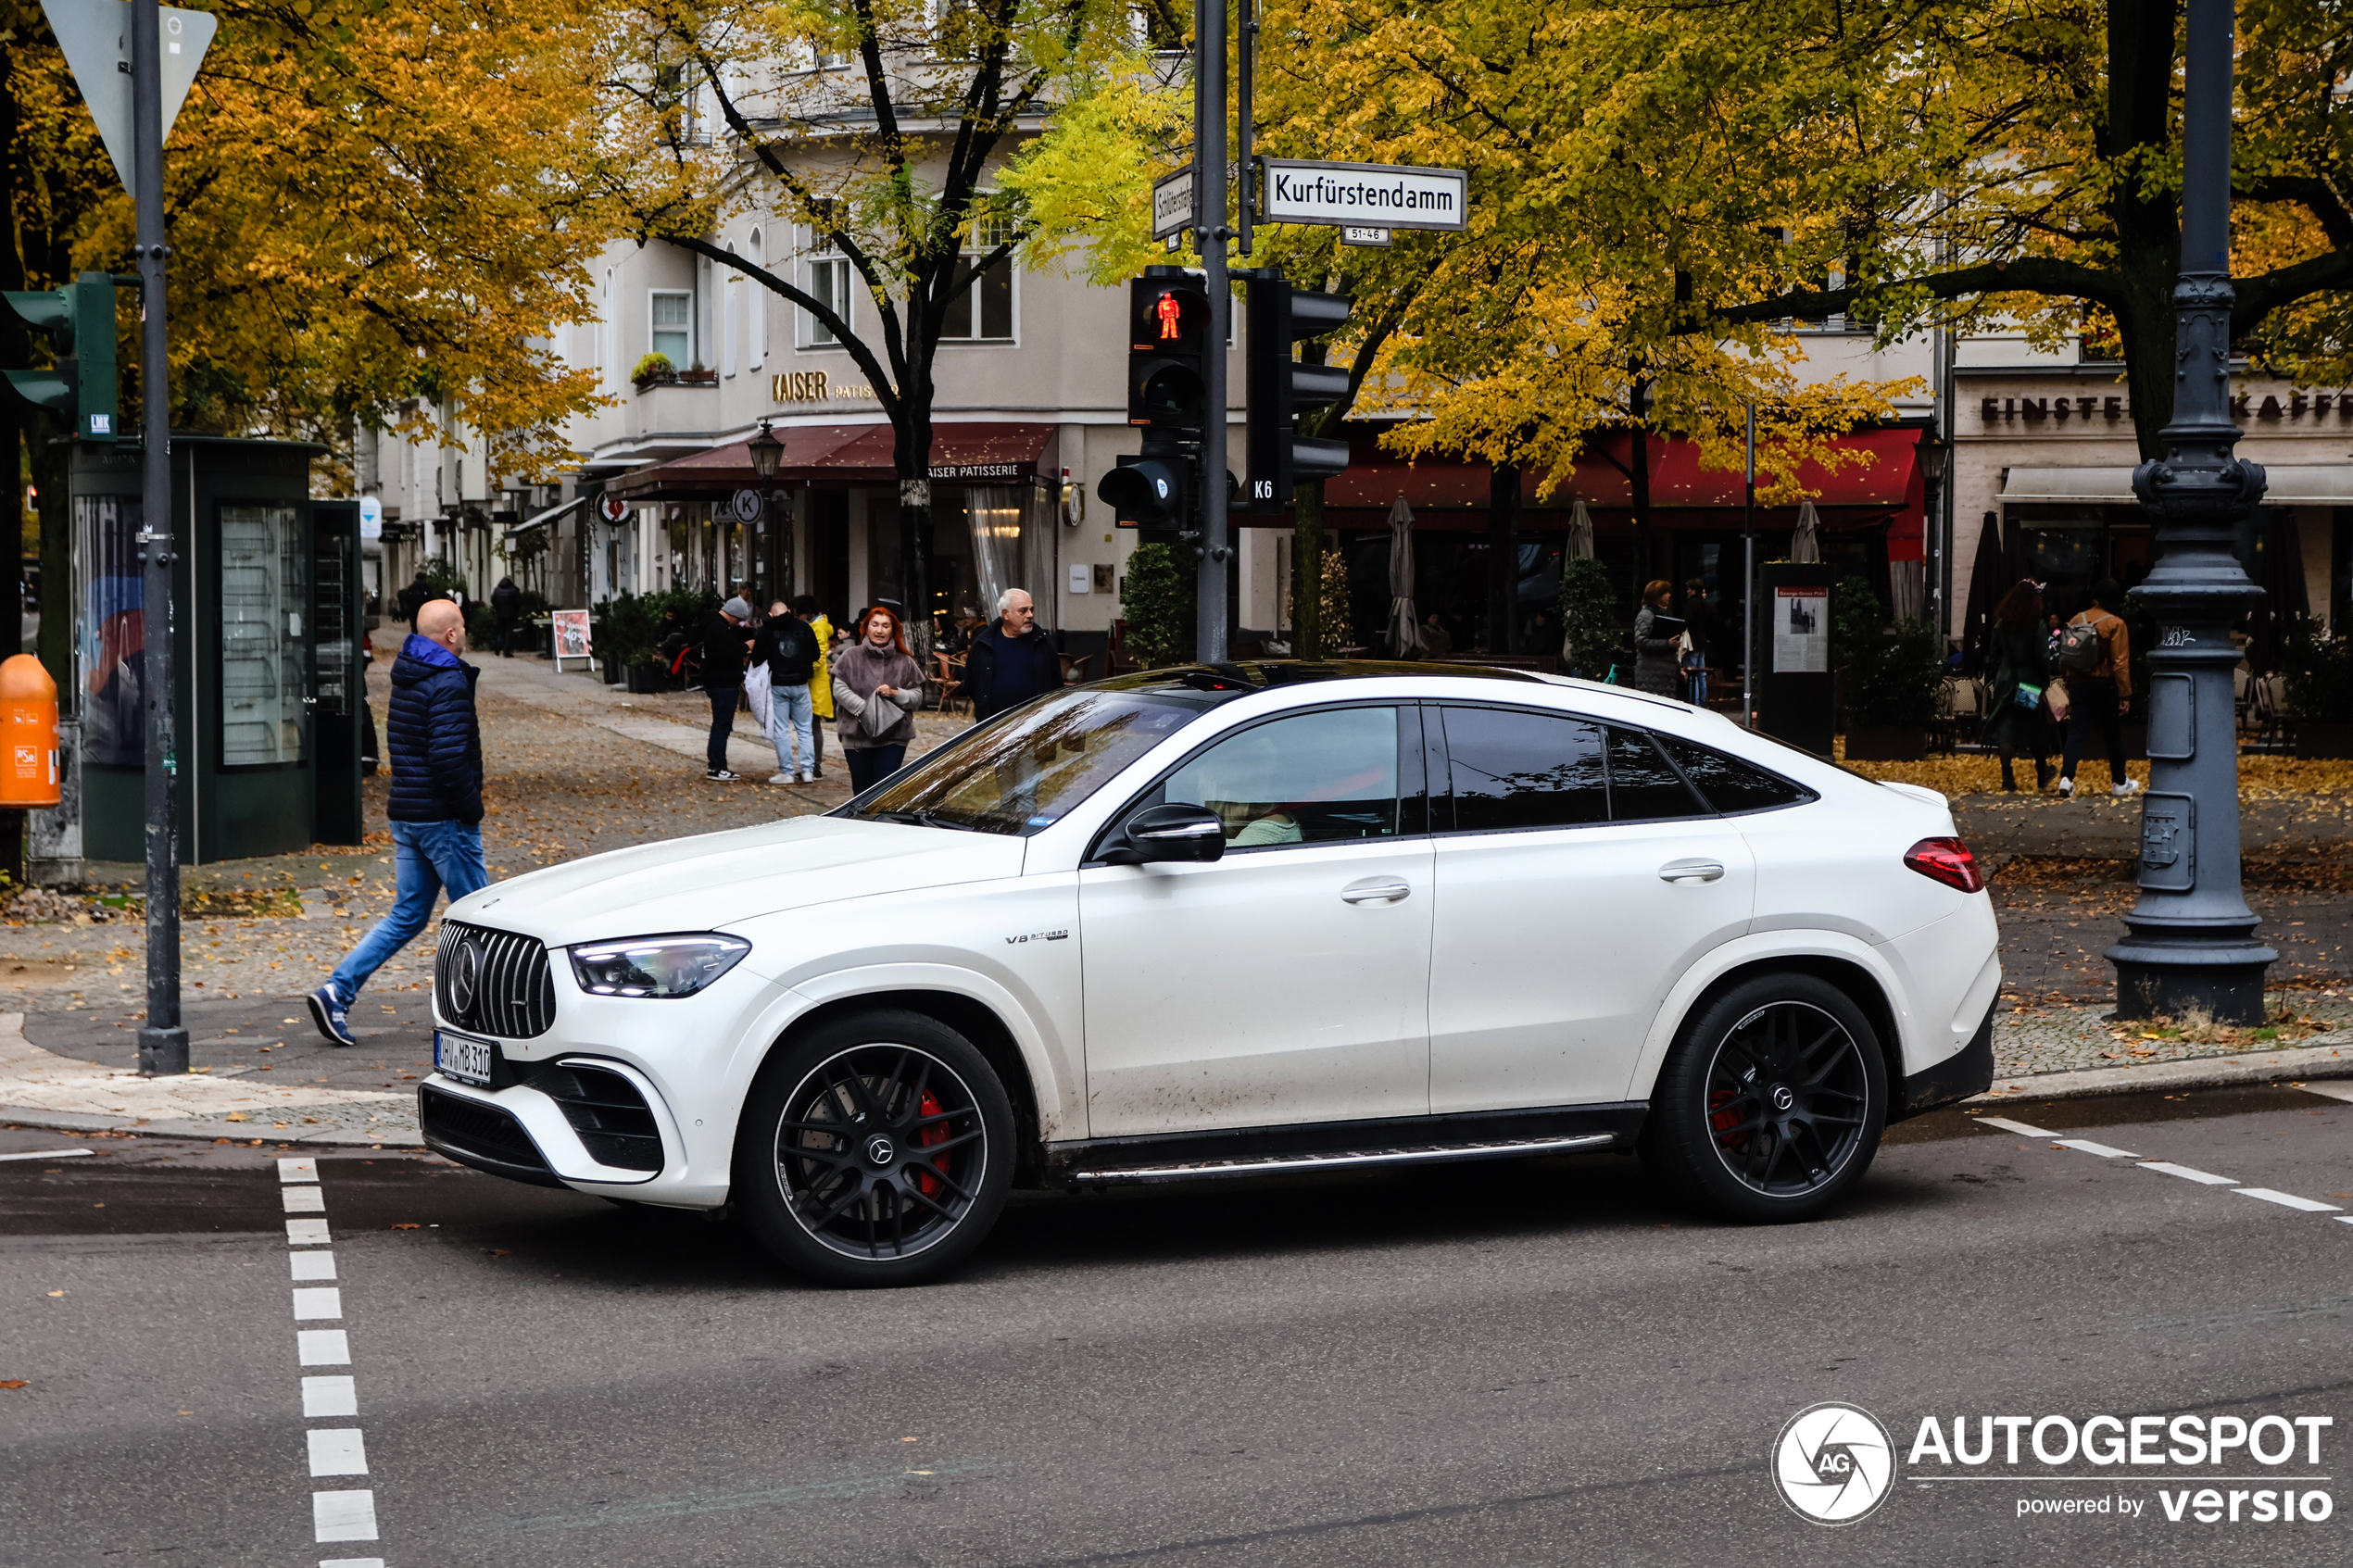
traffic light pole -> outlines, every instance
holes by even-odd
[[[173,567],[169,438],[169,370],[165,287],[166,230],[163,200],[160,9],[158,0],[131,0],[137,268],[142,284],[143,493],[141,546],[144,573],[144,678],[146,710],[145,826],[147,1006],[137,1053],[142,1075],[182,1074],[188,1071],[188,1034],[180,1022],[180,874],[176,853]]]
[[[1230,566],[1227,473],[1227,348],[1232,306],[1226,246],[1233,232],[1227,226],[1226,45],[1226,0],[1201,0],[1197,12],[1195,200],[1195,240],[1202,260],[1210,310],[1208,342],[1202,358],[1203,419],[1200,483],[1201,556],[1197,583],[1196,658],[1204,662],[1224,662],[1228,656],[1227,575]]]

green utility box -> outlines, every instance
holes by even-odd
[[[171,441],[171,507],[175,583],[174,669],[180,854],[183,864],[196,864],[304,850],[315,843],[360,843],[360,704],[364,699],[358,503],[312,500],[306,492],[316,444],[177,435]],[[84,854],[89,859],[136,862],[144,859],[147,611],[143,576],[140,446],[76,443],[69,482],[72,547],[72,704],[81,723]]]

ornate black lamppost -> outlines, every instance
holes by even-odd
[[[774,435],[769,420],[762,419],[758,433],[748,442],[748,452],[755,473],[761,483],[760,530],[765,536],[767,563],[771,580],[769,593],[771,599],[791,600],[789,543],[774,506],[774,483],[785,445]]]
[[[2126,919],[2130,935],[2106,953],[2118,971],[2119,1018],[2133,1019],[2202,1011],[2219,1022],[2251,1025],[2262,1019],[2264,971],[2278,956],[2254,935],[2258,922],[2241,894],[2233,671],[2240,657],[2229,635],[2236,619],[2263,597],[2233,553],[2238,525],[2265,492],[2264,470],[2233,457],[2238,435],[2228,404],[2233,293],[2228,278],[2233,0],[2188,0],[2183,125],[2183,223],[2173,414],[2163,433],[2168,456],[2137,468],[2133,487],[2156,526],[2160,559],[2136,593],[2159,621],[2147,703],[2152,785],[2144,803],[2138,901]]]

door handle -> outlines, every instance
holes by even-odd
[[[1660,868],[1658,873],[1661,879],[1671,884],[1689,882],[1713,883],[1725,875],[1725,867],[1718,862],[1696,859],[1669,861]]]
[[[1412,890],[1409,883],[1399,880],[1389,879],[1356,883],[1346,885],[1340,893],[1342,899],[1352,904],[1361,904],[1368,902],[1394,903],[1409,897]]]

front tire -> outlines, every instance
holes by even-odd
[[[1013,1160],[1013,1119],[1004,1088],[986,1059],[954,1030],[925,1015],[895,1010],[862,1013],[828,1022],[786,1048],[766,1065],[749,1099],[736,1138],[733,1198],[751,1232],[778,1261],[812,1281],[849,1286],[910,1286],[934,1279],[965,1259],[992,1228],[1005,1202]]]
[[[1886,1115],[1888,1081],[1882,1047],[1869,1020],[1844,993],[1810,973],[1780,973],[1745,980],[1705,1006],[1688,1022],[1659,1075],[1642,1137],[1644,1162],[1695,1204],[1745,1223],[1786,1223],[1818,1216],[1859,1181],[1876,1153]]]

